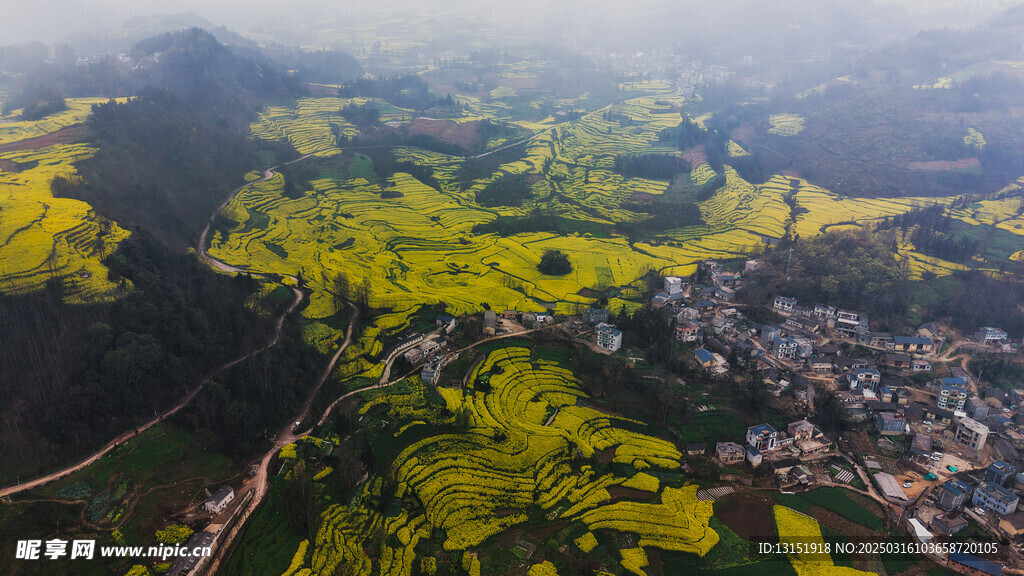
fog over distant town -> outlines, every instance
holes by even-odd
[[[872,42],[924,28],[969,26],[992,17],[997,11],[1020,3],[1007,0],[845,0],[834,2],[787,0],[771,3],[736,0],[712,2],[649,0],[628,3],[571,1],[554,3],[535,0],[513,3],[502,0],[486,0],[471,3],[460,0],[435,0],[427,3],[390,0],[368,4],[322,0],[297,0],[286,2],[271,0],[161,0],[141,2],[125,0],[40,0],[36,2],[9,2],[0,29],[4,44],[38,41],[56,43],[73,41],[84,33],[116,35],[126,27],[138,27],[140,17],[193,12],[195,16],[215,25],[260,37],[276,30],[331,26],[339,27],[412,17],[462,17],[501,26],[506,32],[518,36],[525,31],[540,36],[575,35],[578,41],[592,43],[614,37],[614,43],[621,48],[676,42],[683,36],[725,44],[755,35],[757,27],[780,27],[791,30],[819,29],[823,35],[833,35],[836,28],[851,27],[854,41]]]

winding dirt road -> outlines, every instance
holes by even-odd
[[[77,464],[38,478],[0,489],[0,498],[44,485],[82,469],[95,462],[120,445],[148,429],[187,406],[201,391],[203,382],[259,353],[277,345],[280,339],[284,321],[302,302],[304,295],[300,289],[292,287],[294,299],[285,312],[277,319],[273,338],[268,344],[221,365],[202,377],[196,385],[177,403],[148,421],[116,437],[99,450]],[[206,238],[216,215],[240,191],[254,182],[250,182],[232,191],[227,200],[215,211],[202,231],[197,247],[197,252],[204,261],[218,270],[229,273],[239,273],[247,271],[224,263],[209,256],[206,251]],[[261,181],[272,178],[275,167],[265,171]],[[290,164],[308,157],[307,155],[285,164]],[[333,360],[335,363],[340,354],[340,350]],[[263,277],[260,273],[253,276]],[[297,279],[290,277],[296,284]]]

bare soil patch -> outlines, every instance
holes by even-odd
[[[619,486],[613,486],[606,489],[613,501],[620,500],[650,500],[654,498],[655,494],[650,492],[636,489]]]
[[[743,539],[754,542],[777,542],[777,536],[771,511],[767,502],[752,496],[740,494],[733,494],[725,497],[715,505],[715,517],[722,522]]]
[[[80,125],[74,125],[45,135],[4,144],[0,144],[0,153],[3,153],[15,151],[36,149],[57,144],[69,143],[80,140],[84,135],[86,131],[84,127]]]
[[[951,161],[947,160],[933,161],[925,161],[909,162],[908,169],[914,171],[939,172],[974,169],[979,169],[981,165],[978,158],[967,158]]]

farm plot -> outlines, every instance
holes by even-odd
[[[767,133],[782,136],[794,136],[803,131],[805,122],[803,117],[795,114],[775,114],[769,116],[770,127]]]
[[[562,236],[550,233],[530,233],[504,238],[494,234],[473,235],[472,226],[491,220],[493,212],[473,206],[464,198],[428,187],[411,176],[399,172],[391,179],[389,189],[401,193],[401,197],[382,199],[380,186],[358,179],[350,181],[314,180],[312,190],[299,200],[284,197],[282,176],[247,187],[226,207],[224,214],[238,224],[226,232],[217,232],[211,242],[210,254],[225,261],[244,263],[253,271],[299,274],[322,294],[339,271],[346,274],[354,286],[366,279],[372,286],[372,305],[405,310],[419,304],[447,302],[455,314],[478,310],[483,302],[523,309],[541,309],[539,302],[577,303],[579,289],[607,282],[625,286],[643,274],[644,269],[693,264],[699,255],[688,258],[683,250],[653,257],[639,253],[623,238],[601,239],[584,235]],[[567,276],[544,276],[535,267],[545,251],[554,249],[568,252],[575,270]],[[313,318],[330,315],[330,298],[314,295],[307,313]],[[253,217],[262,220],[254,226]]]
[[[821,529],[817,522],[812,518],[783,506],[776,505],[773,510],[780,543],[788,543],[801,544],[805,546],[824,546],[824,540]],[[803,552],[789,555],[792,565],[798,576],[853,576],[873,574],[852,568],[835,565],[831,556],[824,552]]]
[[[904,213],[919,208],[935,204],[948,204],[954,198],[932,198],[920,197],[861,199],[845,198],[797,178],[787,178],[798,185],[794,198],[799,210],[793,230],[802,237],[810,237],[832,229],[836,224],[863,224]]]
[[[455,314],[480,310],[485,305],[538,311],[543,303],[554,302],[560,311],[590,300],[579,295],[583,288],[630,286],[649,268],[664,273],[689,274],[702,258],[738,258],[782,237],[790,230],[803,236],[816,235],[830,226],[891,216],[940,199],[848,200],[794,178],[777,176],[757,187],[745,181],[729,166],[724,167],[725,185],[699,206],[704,224],[663,231],[650,239],[628,239],[606,232],[616,225],[634,223],[648,216],[622,208],[636,196],[663,195],[668,181],[624,177],[613,170],[615,157],[624,153],[680,154],[659,139],[662,132],[684,120],[661,85],[636,85],[651,92],[555,125],[526,144],[519,159],[495,165],[492,173],[470,182],[460,182],[459,171],[470,161],[411,147],[393,149],[396,158],[433,171],[429,185],[407,173],[396,173],[383,183],[369,182],[369,158],[363,157],[346,181],[339,173],[314,180],[303,198],[285,198],[281,176],[248,187],[223,212],[236,225],[216,232],[209,252],[217,258],[261,272],[299,274],[314,290],[306,316],[323,318],[333,312],[327,288],[340,272],[354,285],[369,284],[371,305],[406,313],[423,304],[446,303]],[[288,138],[302,153],[337,154],[332,129],[354,136],[355,130],[337,112],[348,103],[372,103],[395,120],[409,120],[409,112],[374,99],[306,98],[292,108],[268,108],[251,129],[262,138]],[[592,233],[536,231],[506,236],[473,233],[474,226],[491,223],[498,217],[525,218],[538,213],[602,227]],[[526,174],[531,195],[517,206],[480,206],[475,195],[501,176]],[[568,254],[574,270],[565,276],[545,276],[535,268],[546,250],[560,250]],[[703,181],[716,175],[703,163],[690,175]],[[485,114],[469,105],[471,114]]]
[[[416,546],[422,539],[439,538],[445,552],[467,551],[541,513],[552,522],[562,520],[580,523],[587,528],[575,542],[585,552],[598,546],[592,531],[634,534],[641,547],[621,551],[623,567],[642,571],[642,564],[633,563],[646,546],[704,556],[719,539],[709,524],[713,504],[697,499],[697,486],[661,487],[654,471],[661,475],[678,473],[681,454],[668,442],[621,426],[627,422],[576,404],[585,397],[571,372],[555,362],[532,356],[530,349],[512,345],[493,349],[468,375],[466,390],[438,388],[444,408],[425,406],[425,387],[415,379],[396,394],[383,391],[360,410],[363,415],[382,407],[398,423],[422,424],[437,430],[403,448],[390,468],[388,481],[397,488],[394,495],[404,503],[401,514],[381,516],[375,504],[381,496],[382,478],[374,478],[364,485],[355,505],[333,505],[325,515],[308,563],[298,567],[295,574],[328,572],[342,562],[356,566],[365,575],[376,561],[368,557],[362,544],[374,531],[383,531],[379,562],[382,574],[411,574],[419,562]],[[656,502],[613,501],[608,488],[618,486],[659,493]],[[613,461],[629,468],[598,465],[598,454],[613,450]],[[592,463],[573,466],[572,453],[577,450]],[[396,436],[410,430],[409,424],[401,425]]]
[[[87,203],[67,198],[55,198],[51,191],[51,183],[56,176],[72,179],[76,177],[74,162],[91,156],[96,150],[81,144],[56,144],[42,148],[11,151],[1,154],[0,185],[6,190],[0,197],[0,291],[7,293],[23,293],[41,289],[50,279],[58,279],[65,289],[65,301],[79,303],[103,301],[119,297],[128,287],[107,280],[107,269],[100,261],[113,251],[130,234],[115,223],[96,214]],[[23,132],[31,134],[51,129],[23,125]]]
[[[50,114],[40,120],[30,121],[20,119],[21,109],[15,110],[7,115],[0,118],[0,144],[8,144],[21,141],[30,138],[40,137],[83,122],[91,112],[92,105],[107,102],[108,98],[74,98],[65,100],[68,109]],[[125,102],[126,98],[119,98],[117,102]]]
[[[805,512],[809,511],[812,505],[817,505],[836,514],[875,531],[881,531],[883,527],[882,518],[865,507],[859,502],[851,498],[853,494],[843,489],[834,487],[823,487],[811,491],[799,494],[777,494],[772,497],[776,502],[797,510]]]

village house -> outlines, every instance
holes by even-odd
[[[497,314],[493,311],[488,310],[483,313],[483,323],[482,334],[494,336],[496,331]]]
[[[885,356],[885,364],[897,368],[909,368],[912,364],[912,359],[910,355],[899,353],[887,353]]]
[[[438,358],[426,363],[421,370],[420,377],[423,382],[427,384],[435,384],[441,369],[443,366],[443,362],[441,358]]]
[[[857,312],[845,310],[838,310],[836,316],[834,330],[842,337],[854,337],[862,327],[866,329],[867,323],[867,317]]]
[[[837,367],[842,370],[847,371],[872,368],[872,361],[866,358],[850,357],[838,357],[835,363]]]
[[[772,352],[774,356],[779,359],[795,359],[797,351],[797,343],[792,337],[776,337],[772,342]]]
[[[723,287],[732,287],[738,285],[742,278],[740,274],[726,271],[717,271],[712,273],[712,280],[716,286]]]
[[[901,506],[905,506],[909,503],[909,499],[897,480],[891,475],[887,473],[881,472],[873,475],[873,477],[884,498],[890,502]]]
[[[965,406],[967,398],[967,390],[963,387],[964,383],[961,378],[943,378],[933,383],[933,387],[937,388],[936,405],[940,408],[955,411],[962,411]]]
[[[761,327],[760,337],[759,341],[763,347],[770,348],[774,340],[782,335],[782,330],[777,326],[768,324]]]
[[[754,468],[759,467],[763,460],[763,454],[755,447],[749,445],[745,447],[745,457],[748,463]]]
[[[684,283],[681,277],[669,277],[665,277],[664,282],[664,292],[668,295],[683,293]]]
[[[798,305],[793,309],[794,314],[808,318],[813,318],[813,309],[806,306]]]
[[[850,390],[875,390],[878,386],[881,380],[881,375],[877,370],[869,368],[861,368],[855,370],[848,375],[848,381]]]
[[[603,308],[585,308],[582,313],[582,319],[585,324],[590,325],[596,325],[608,322],[608,310]]]
[[[911,363],[911,371],[929,371],[933,368],[929,361],[922,359],[914,359]]]
[[[963,506],[969,500],[972,488],[960,480],[954,478],[940,485],[937,491],[936,505],[943,510],[950,511],[955,510]]]
[[[797,299],[781,296],[775,298],[773,307],[777,310],[784,312],[793,312],[794,308],[797,304]]]
[[[727,286],[719,286],[715,292],[715,297],[726,302],[734,302],[736,299],[736,292],[731,288]]]
[[[700,313],[696,309],[683,306],[679,311],[676,316],[676,322],[681,323],[691,321],[691,322],[696,320],[700,317]]]
[[[189,554],[177,557],[164,574],[167,576],[188,576],[194,573],[201,563],[205,562],[209,558],[199,555]],[[201,531],[194,534],[182,548],[186,550],[196,550],[206,548],[211,548],[216,540],[216,534],[205,531]]]
[[[813,309],[812,313],[814,317],[823,320],[834,319],[838,311],[836,307],[820,304],[816,304]]]
[[[787,431],[796,441],[813,438],[821,435],[821,432],[811,423],[805,419],[790,423],[787,427]]]
[[[877,414],[875,418],[875,425],[879,432],[884,435],[898,435],[907,433],[908,421],[889,412]]]
[[[815,372],[823,373],[832,371],[834,364],[834,357],[828,356],[814,356],[807,360],[808,367]]]
[[[952,535],[967,528],[968,523],[960,514],[947,513],[933,517],[931,525],[938,532],[945,535]]]
[[[795,331],[805,331],[811,333],[816,333],[819,329],[819,324],[813,319],[798,315],[794,315],[786,319],[784,326]]]
[[[910,518],[907,523],[914,541],[921,543],[927,543],[933,540],[934,536],[931,532],[927,530],[923,523],[918,518]]]
[[[1002,576],[1002,567],[999,563],[982,559],[971,554],[963,553],[954,553],[949,555],[946,567],[951,570],[959,574],[966,576]]]
[[[622,333],[612,325],[602,323],[597,326],[596,337],[596,345],[609,352],[614,352],[620,349],[622,344]]]
[[[678,341],[687,342],[695,342],[699,339],[700,328],[697,324],[687,321],[677,325],[675,334]]]
[[[941,338],[944,334],[944,332],[936,322],[927,322],[918,327],[917,332],[919,336],[934,339]]]
[[[883,332],[865,332],[858,335],[858,343],[865,344],[878,348],[885,348],[893,342],[893,337],[891,333]]]
[[[890,349],[898,352],[915,353],[924,353],[931,352],[933,348],[933,343],[930,339],[921,337],[898,336],[894,338]]]
[[[997,460],[990,465],[986,470],[984,480],[985,482],[989,482],[1004,487],[1008,487],[1010,483],[1014,478],[1016,473],[1016,469],[1008,463],[1001,460]]]
[[[775,450],[778,433],[770,424],[762,424],[748,428],[746,436],[747,444],[755,447],[763,453]]]
[[[720,442],[716,444],[716,455],[719,461],[724,465],[730,465],[743,462],[745,457],[745,451],[743,446],[733,442]]]
[[[813,352],[813,343],[809,338],[802,336],[796,336],[792,338],[796,343],[797,346],[796,351],[796,357],[801,360],[804,360],[812,356]]]
[[[970,398],[965,406],[967,415],[973,419],[980,421],[985,419],[989,416],[990,408],[986,402],[979,398]]]
[[[1006,341],[1008,339],[1008,335],[1003,329],[992,327],[981,327],[975,334],[975,340],[980,343],[986,345],[999,344]]]
[[[222,486],[205,501],[203,507],[206,512],[213,513],[218,513],[226,507],[235,497],[234,490],[229,486]]]
[[[987,426],[979,422],[968,417],[961,419],[956,429],[954,439],[957,443],[967,447],[976,451],[982,450],[988,437],[989,431]]]
[[[974,505],[993,511],[1001,516],[1005,516],[1015,512],[1019,501],[1018,496],[1009,490],[997,484],[989,482],[984,482],[975,489],[972,501]]]
[[[710,369],[714,364],[713,354],[709,350],[702,348],[697,348],[694,352],[694,357],[701,368]]]

